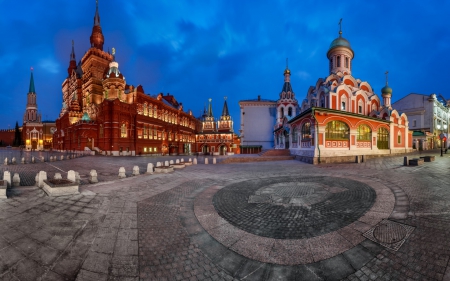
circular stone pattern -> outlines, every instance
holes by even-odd
[[[226,186],[216,193],[213,198],[213,204],[218,214],[235,227],[256,235],[270,238],[283,239],[299,239],[315,237],[335,231],[352,223],[366,213],[374,204],[376,197],[375,191],[369,186],[363,183],[345,178],[325,177],[275,177],[271,178],[244,181]]]
[[[373,235],[379,242],[389,244],[396,243],[404,239],[407,234],[406,230],[402,225],[393,223],[385,222],[374,228]]]

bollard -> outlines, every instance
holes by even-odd
[[[25,164],[25,159],[26,158],[22,157],[21,162],[23,164]]]
[[[11,186],[11,175],[9,171],[4,171],[4,174],[3,179],[7,184],[8,188],[9,187]]]
[[[41,156],[41,161],[44,162],[45,162],[45,160],[44,156]]]
[[[217,158],[213,157],[213,164],[216,164],[216,159]]]
[[[133,169],[132,175],[133,174],[135,176],[139,175],[140,174],[139,169],[139,167],[138,166],[134,166]]]
[[[64,155],[61,155],[60,158],[60,160],[64,160]]]
[[[184,158],[181,158],[180,162],[183,163],[184,163]]]
[[[407,166],[409,165],[408,157],[406,155],[404,158],[404,164],[402,165]]]
[[[31,162],[34,163],[35,163],[35,159],[34,155],[31,159]]]
[[[98,181],[97,174],[96,170],[91,170],[90,173],[89,182],[92,183],[97,183]]]
[[[4,165],[8,165],[8,158],[5,158],[4,163]]]
[[[175,164],[174,163],[173,159],[172,161],[171,159],[169,163],[171,164],[169,165],[171,165]]]
[[[15,187],[20,186],[20,177],[18,173],[14,173],[13,179],[12,182],[14,183],[11,185]]]
[[[71,170],[68,171],[67,179],[73,182],[76,182],[76,175],[75,171]]]
[[[154,170],[153,169],[153,164],[152,163],[148,163],[147,168],[147,172],[145,173],[149,174],[153,174]]]
[[[196,165],[197,165],[197,159],[195,157],[193,160],[193,164]]]
[[[161,167],[162,165],[162,163],[161,162],[157,162],[156,165],[156,167]]]
[[[205,163],[203,164],[209,164],[209,162],[208,158],[205,158]]]
[[[175,163],[178,164],[180,163],[179,159],[176,159]]]
[[[81,176],[80,178],[79,172],[75,172],[75,178],[77,183],[80,183],[81,179]]]
[[[39,174],[38,187],[42,188],[44,185],[43,181],[46,180],[47,180],[47,173],[44,171],[40,171]]]
[[[164,166],[170,166],[169,163],[169,161],[165,161],[164,164]]]
[[[56,180],[62,179],[61,173],[55,173],[54,178]]]
[[[124,167],[120,167],[118,177],[121,178],[126,178],[125,169]]]
[[[14,156],[12,159],[12,164],[16,164],[16,158]]]

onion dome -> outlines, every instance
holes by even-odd
[[[112,48],[113,61],[109,63],[109,68],[105,74],[105,78],[120,78],[124,80],[125,80],[125,78],[120,72],[118,67],[119,65],[115,60],[115,48]]]
[[[381,89],[381,91],[383,95],[388,94],[392,94],[392,88],[391,88],[387,85],[385,86]]]
[[[89,113],[85,112],[84,113],[81,119],[81,120],[87,122],[91,121],[91,119],[88,114]]]

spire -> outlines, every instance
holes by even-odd
[[[69,66],[67,70],[68,72],[68,76],[70,77],[72,73],[72,71],[76,69],[77,67],[77,66],[75,58],[74,46],[74,42],[72,39],[72,50],[71,50]]]
[[[342,17],[339,22],[340,29],[339,32],[339,37],[342,37]]]
[[[100,26],[100,18],[98,10],[98,0],[96,0],[96,12],[94,18],[94,26]]]
[[[34,77],[33,76],[33,67],[31,67],[31,74],[29,88],[29,93],[35,93]]]
[[[225,99],[223,108],[222,112],[222,116],[229,116],[229,113],[227,103],[227,98],[225,95],[224,99],[224,101]]]
[[[90,38],[91,47],[94,47],[103,51],[104,38],[100,24],[100,18],[98,10],[98,0],[96,0],[96,10],[94,18],[94,24]]]
[[[211,103],[212,99],[210,97],[209,99],[208,113],[208,117],[213,117],[212,105]]]
[[[70,60],[73,61],[75,61],[75,57],[74,46],[74,40],[72,40],[72,48],[70,56]]]
[[[286,68],[284,72],[285,79],[284,81],[289,83],[290,81],[290,71],[288,67],[288,58],[286,58]]]

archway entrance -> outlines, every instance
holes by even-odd
[[[225,145],[221,145],[219,148],[220,155],[226,155],[227,150],[227,146]]]
[[[202,148],[202,153],[206,155],[207,154],[209,154],[209,147],[206,145],[205,144]]]
[[[31,143],[32,147],[31,148],[35,150],[36,148],[37,150],[37,140],[32,140]]]

